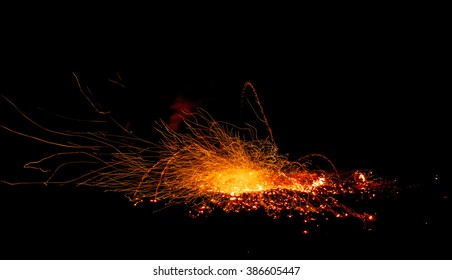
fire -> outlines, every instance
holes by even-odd
[[[252,211],[263,208],[268,215],[277,218],[283,215],[290,217],[296,212],[308,219],[312,215],[325,212],[337,217],[353,216],[366,220],[374,220],[375,215],[357,212],[341,202],[341,197],[357,195],[358,199],[375,197],[373,190],[383,182],[376,180],[371,180],[361,171],[346,179],[341,179],[332,163],[323,155],[309,155],[298,161],[290,161],[288,155],[280,155],[253,84],[246,82],[242,91],[243,98],[249,88],[260,111],[253,108],[267,127],[269,137],[262,139],[257,137],[257,131],[253,126],[240,127],[216,120],[207,112],[200,108],[192,112],[182,112],[187,118],[182,119],[187,131],[181,132],[174,130],[171,123],[159,122],[156,127],[161,137],[158,142],[152,142],[129,133],[123,128],[120,133],[94,132],[61,132],[47,129],[34,121],[16,107],[12,102],[5,98],[25,119],[49,133],[61,137],[61,142],[48,141],[43,137],[31,136],[4,126],[5,129],[21,135],[69,150],[50,155],[42,159],[28,163],[25,167],[43,170],[40,165],[53,163],[54,167],[44,184],[65,184],[70,183],[105,188],[106,190],[124,193],[135,205],[146,200],[154,203],[163,202],[168,205],[185,204],[192,208],[192,216],[207,214],[218,208],[226,212]],[[60,169],[72,167],[89,167],[79,177],[57,180]],[[331,166],[332,172],[312,168],[314,158],[327,161]],[[99,105],[89,100],[94,109],[103,115]],[[81,94],[88,98],[76,77]]]

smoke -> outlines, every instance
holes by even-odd
[[[198,105],[198,102],[195,102],[191,100],[187,99],[181,94],[179,94],[176,98],[174,102],[174,103],[168,108],[174,112],[170,115],[168,122],[168,127],[172,129],[174,131],[178,131],[180,126],[184,119],[185,119],[191,114],[192,114]]]

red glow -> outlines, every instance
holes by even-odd
[[[169,117],[168,126],[170,128],[174,131],[178,131],[179,128],[181,124],[184,120],[186,118],[191,114],[192,114],[195,109],[198,105],[197,103],[190,100],[184,98],[183,94],[179,94],[174,102],[169,108],[169,109],[174,111],[173,114]]]

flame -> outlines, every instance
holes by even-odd
[[[146,200],[155,203],[164,201],[167,205],[182,204],[190,205],[192,217],[210,213],[215,209],[221,209],[227,212],[251,211],[264,208],[268,215],[277,218],[284,214],[291,218],[296,211],[308,220],[311,215],[326,212],[338,217],[356,217],[366,220],[375,220],[375,215],[357,212],[340,201],[340,196],[375,197],[373,190],[384,183],[370,179],[361,171],[357,171],[350,179],[342,180],[331,162],[323,155],[309,155],[298,161],[290,161],[287,155],[278,154],[278,149],[253,85],[248,82],[243,86],[242,97],[249,88],[260,110],[258,118],[264,122],[268,131],[268,137],[263,139],[258,138],[256,129],[251,126],[240,127],[224,122],[217,121],[207,112],[200,108],[186,114],[182,120],[187,129],[182,133],[174,129],[174,122],[166,123],[162,121],[155,126],[161,137],[158,142],[151,142],[121,130],[127,134],[99,132],[61,132],[48,129],[37,123],[20,111],[12,102],[5,98],[28,121],[49,133],[61,137],[61,142],[51,142],[42,137],[31,136],[3,126],[5,129],[24,136],[69,150],[50,155],[39,160],[28,163],[25,167],[43,170],[40,165],[52,163],[56,164],[44,184],[63,184],[72,183],[105,188],[106,190],[124,193],[135,205]],[[71,167],[89,167],[87,171],[74,178],[57,180],[60,169]],[[312,157],[326,160],[331,166],[334,172],[312,169]],[[90,101],[91,105],[102,115],[108,114],[100,110],[100,106]],[[80,92],[87,97],[76,76]]]

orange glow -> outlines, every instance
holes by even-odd
[[[263,208],[269,216],[277,218],[283,215],[291,218],[295,212],[305,216],[308,221],[313,214],[328,213],[335,217],[355,217],[365,220],[374,220],[374,216],[356,211],[341,202],[341,197],[374,198],[374,189],[385,182],[367,176],[364,171],[357,171],[349,178],[341,179],[333,164],[323,155],[309,155],[298,161],[290,161],[288,155],[280,155],[253,84],[246,82],[242,91],[243,98],[250,89],[259,110],[254,109],[259,120],[263,121],[268,131],[268,138],[258,139],[255,127],[240,127],[215,120],[205,111],[199,108],[193,112],[185,112],[184,118],[180,120],[186,128],[186,133],[178,132],[173,121],[168,124],[161,122],[155,127],[162,137],[157,143],[136,137],[123,129],[122,133],[90,132],[62,132],[46,129],[29,118],[7,99],[21,115],[33,124],[52,134],[61,137],[61,142],[51,142],[42,137],[30,136],[3,126],[5,129],[27,137],[71,150],[54,154],[29,163],[25,166],[43,171],[40,165],[53,162],[55,166],[44,184],[63,184],[70,183],[105,188],[106,190],[124,193],[135,205],[146,200],[154,203],[163,202],[167,205],[182,204],[191,205],[191,216],[207,215],[215,209],[221,209],[226,212],[252,211]],[[88,163],[91,168],[76,178],[56,180],[59,170],[71,166],[86,166]],[[326,161],[331,167],[331,171],[321,170],[311,168],[316,159]],[[90,100],[91,105],[102,115],[109,114],[101,111],[99,106]],[[75,75],[80,90],[84,96],[88,98]],[[86,160],[71,159],[75,156]]]
[[[261,191],[265,189],[271,189],[273,185],[268,184],[268,180],[262,170],[255,170],[247,168],[236,168],[232,167],[230,168],[226,168],[209,172],[208,176],[210,180],[208,190],[210,190],[225,193],[230,193],[231,195],[244,193],[248,192],[252,192]]]

